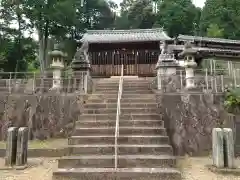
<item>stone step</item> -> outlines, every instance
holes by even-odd
[[[119,168],[123,168],[144,167],[152,168],[156,167],[160,168],[167,167],[175,167],[176,165],[176,158],[172,156],[168,155],[118,155],[118,161],[117,163]],[[69,156],[63,157],[58,160],[58,168],[92,168],[114,168],[114,159],[115,161],[114,155],[86,155],[82,156]]]
[[[143,87],[150,87],[151,83],[147,82],[140,82],[136,83],[132,82],[123,82],[122,86],[125,87],[136,87],[134,88]],[[115,83],[117,82],[113,83],[98,83],[97,82],[96,87],[102,87],[100,88],[104,87],[108,87],[112,88],[113,87],[117,87],[118,89],[119,85],[119,82]]]
[[[132,168],[118,168],[117,170],[113,168],[66,168],[60,169],[60,168],[56,171],[53,172],[53,180],[80,180],[78,179],[85,180],[181,180],[181,173],[177,170],[174,168],[145,168],[147,167],[141,168],[136,167]]]
[[[160,120],[160,115],[155,113],[156,114],[152,113],[150,114],[144,113],[146,114],[130,114],[120,115],[120,121],[123,120]],[[79,120],[112,120],[116,121],[116,113],[112,113],[114,114],[83,114],[79,116]]]
[[[148,108],[155,108],[157,107],[157,103],[121,103],[121,108],[145,108],[143,107]],[[84,105],[84,108],[95,109],[95,108],[99,109],[106,108],[117,108],[117,103],[88,103]]]
[[[165,128],[159,127],[119,127],[119,132],[120,136],[123,135],[160,135],[164,136],[166,135],[166,131]],[[74,136],[81,136],[98,135],[115,135],[115,127],[105,127],[81,128],[77,127],[74,132],[73,135]]]
[[[142,126],[151,127],[164,127],[164,121],[160,120],[120,120],[119,122],[119,126],[126,126],[133,127],[131,126],[138,127],[144,127]],[[76,127],[83,127],[87,128],[96,127],[114,127],[116,124],[116,120],[81,120],[76,122]]]
[[[131,90],[129,91],[134,90],[151,90],[150,87],[150,85],[139,85],[137,86],[123,86],[123,90]],[[114,90],[118,90],[119,88],[119,86],[97,86],[95,89],[95,91],[103,91]]]
[[[129,79],[123,78],[123,82],[127,84],[130,83],[136,84],[141,83],[147,83],[151,82],[151,81],[144,79]],[[108,80],[100,81],[98,81],[97,84],[105,84],[110,83],[108,84],[114,83],[112,84],[117,83],[119,83],[120,78],[112,80],[110,80],[106,81]]]
[[[122,115],[127,114],[136,114],[153,113],[158,113],[158,109],[156,107],[154,108],[121,108],[121,113]],[[117,108],[99,108],[91,109],[87,108],[83,110],[84,114],[104,114],[115,113],[117,112]]]
[[[127,98],[121,99],[121,104],[124,103],[136,103],[141,104],[139,103],[143,104],[150,103],[155,103],[156,101],[155,97],[154,99],[152,98],[145,98],[139,97],[141,98]],[[87,104],[90,103],[90,104],[93,103],[102,103],[100,104],[107,103],[117,103],[117,97],[115,98],[107,98],[109,99],[102,98],[94,99],[90,98],[87,100]]]
[[[154,100],[156,99],[156,95],[154,94],[122,94],[122,99],[127,98],[135,99],[134,98],[146,99],[148,98]],[[109,99],[118,98],[118,94],[108,94],[104,93],[100,94],[95,93],[91,95],[89,99]]]
[[[161,155],[165,154],[167,155],[171,155],[173,154],[171,145],[165,144],[160,144],[162,145],[156,144],[150,144],[146,145],[136,144],[118,144],[117,148],[118,150],[118,154],[121,155],[129,154],[130,155],[140,154],[157,155]],[[87,144],[69,145],[68,147],[68,151],[70,155],[90,155],[88,154],[95,155],[113,155],[115,152],[115,146],[112,144],[103,144],[97,143],[99,144]]]
[[[168,136],[141,136],[143,135],[136,136],[130,135],[132,136],[121,136],[117,138],[119,144],[146,144],[144,145],[153,144],[167,144],[169,143],[169,139]],[[73,136],[68,139],[68,143],[69,145],[88,144],[97,144],[101,143],[110,144],[115,144],[115,136]]]
[[[122,94],[124,95],[124,94],[128,95],[129,94],[144,94],[142,95],[148,94],[152,94],[152,91],[150,90],[123,90]],[[118,90],[99,90],[95,91],[95,93],[100,94],[118,94]]]

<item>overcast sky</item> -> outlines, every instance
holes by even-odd
[[[206,0],[192,0],[195,5],[199,7],[203,7]],[[121,0],[112,0],[118,4],[123,1]]]

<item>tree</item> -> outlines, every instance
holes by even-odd
[[[115,25],[116,29],[133,29],[142,28],[140,29],[152,28],[155,21],[155,15],[152,10],[152,1],[150,0],[135,0],[137,1],[131,0],[125,0],[120,4],[121,10],[120,17],[119,15],[116,19]]]
[[[209,37],[222,38],[224,34],[224,29],[220,29],[218,25],[216,24],[210,24],[208,28],[207,29],[207,36]]]
[[[128,11],[128,19],[131,25],[130,24],[130,28],[139,28],[141,29],[152,28],[153,25],[155,21],[155,16],[152,9],[152,1],[150,0],[137,0],[131,5]]]
[[[199,18],[198,17],[200,13],[200,9],[195,7],[192,3],[191,0],[163,0],[163,1],[159,3],[159,11],[157,15],[157,20],[155,24],[156,24],[162,27],[167,31],[170,36],[174,37],[178,35],[179,34],[190,34],[188,35],[194,34],[194,33],[197,29],[198,20]]]
[[[202,35],[206,35],[207,34],[207,30],[211,24],[216,24],[218,25],[220,29],[224,29],[223,36],[225,38],[236,39],[240,39],[240,26],[239,28],[240,20],[240,1],[236,0],[227,0],[229,1],[223,0],[207,0],[203,9],[201,17],[201,21],[200,25],[201,29],[201,33]]]

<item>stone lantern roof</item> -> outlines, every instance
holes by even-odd
[[[82,70],[86,70],[90,68],[90,65],[88,53],[88,43],[86,40],[82,45],[80,49],[78,49],[74,56],[73,60],[71,64],[72,69],[75,71]]]
[[[160,54],[159,57],[156,67],[157,69],[161,67],[176,67],[180,66],[178,65],[174,56],[175,55],[170,53],[168,54]]]
[[[54,44],[54,50],[49,53],[50,56],[55,57],[65,57],[65,54],[61,51],[60,50],[60,45],[58,44]]]
[[[189,42],[187,42],[184,46],[184,50],[182,52],[178,54],[180,56],[178,57],[183,57],[189,55],[193,55],[194,56],[198,54],[198,50],[192,48],[192,44]]]
[[[51,58],[52,62],[50,66],[51,70],[53,67],[54,69],[58,68],[60,69],[64,68],[65,54],[60,50],[60,46],[59,44],[55,44],[54,46],[54,50],[50,52],[49,51],[49,55]]]

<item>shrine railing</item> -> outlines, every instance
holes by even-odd
[[[123,87],[123,68],[124,68],[122,64],[121,71],[121,75],[119,81],[119,88],[118,93],[117,106],[116,119],[115,136],[115,148],[114,146],[115,150],[115,170],[117,169],[118,165],[118,145],[119,129],[119,121],[121,113],[121,102]]]
[[[213,72],[212,72],[208,69],[194,69],[194,76],[191,78],[194,82],[194,88],[201,92],[224,93],[227,88],[236,87],[240,87],[240,69],[234,69],[231,75],[229,75],[228,70],[224,69],[217,69]],[[183,68],[183,70],[177,70],[176,73],[168,74],[158,74],[159,77],[156,77],[160,80],[155,79],[153,82],[152,87],[156,89],[161,89],[162,92],[170,93],[175,92],[182,92],[182,90],[186,88],[186,83],[187,79],[186,72]]]
[[[78,72],[74,72],[74,75],[70,75],[65,72],[62,72],[60,77],[59,78],[53,77],[53,71],[49,71],[42,74],[43,73],[29,72],[0,72],[0,93],[6,93],[10,94],[15,93],[20,93],[33,94],[41,92],[48,92],[52,90],[56,89],[62,93],[71,93],[76,91],[84,93],[88,93],[91,92],[92,86],[92,80],[90,75],[80,71]]]

